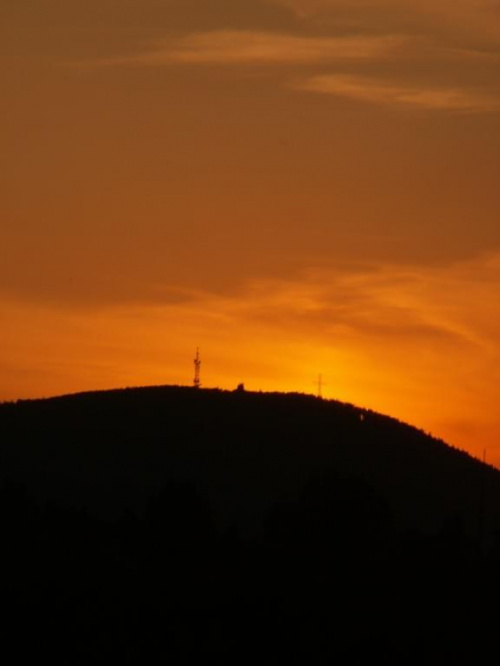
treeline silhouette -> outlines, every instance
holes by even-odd
[[[361,654],[366,646],[358,641],[360,631],[372,650],[398,646],[405,640],[423,640],[419,633],[462,623],[464,611],[497,602],[499,553],[492,549],[487,559],[476,541],[466,535],[459,519],[451,517],[435,535],[396,530],[387,503],[363,482],[330,474],[311,480],[296,501],[277,504],[266,514],[262,534],[244,539],[235,527],[222,530],[215,528],[208,502],[194,487],[172,481],[149,500],[142,516],[124,515],[111,521],[92,517],[88,513],[51,504],[40,506],[18,484],[5,484],[0,492],[0,510],[3,544],[0,561],[3,646],[11,645],[23,660],[46,653],[61,663],[99,663],[106,660],[133,663],[160,658],[190,659],[231,657],[241,662],[265,652],[314,664],[336,656]]]
[[[467,634],[487,607],[496,606],[500,552],[497,541],[499,472],[406,425],[352,406],[298,395],[234,393],[165,387],[92,394],[0,405],[1,455],[0,519],[2,543],[0,561],[3,649],[14,648],[19,660],[49,655],[53,663],[141,663],[157,660],[229,659],[236,663],[298,660],[311,664],[339,658],[354,661],[366,652],[400,655],[401,648],[441,639],[449,651]]]

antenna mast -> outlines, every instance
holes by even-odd
[[[199,347],[196,351],[196,356],[194,360],[194,388],[200,388],[201,384],[200,377],[201,359],[200,361]]]
[[[319,374],[318,379],[316,383],[318,389],[317,393],[317,397],[321,399],[323,397],[322,395],[324,383],[322,374]]]

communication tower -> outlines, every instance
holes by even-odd
[[[321,399],[323,397],[322,392],[323,394],[323,388],[325,384],[322,374],[319,374],[318,379],[316,383],[317,387],[317,397]]]
[[[201,362],[200,358],[199,349],[198,347],[196,351],[196,356],[194,360],[194,388],[200,388],[201,384],[200,375]]]

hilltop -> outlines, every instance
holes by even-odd
[[[178,663],[228,658],[234,663],[276,662],[325,663],[339,657],[351,661],[393,654],[400,662],[401,650],[441,640],[447,655],[474,626],[475,610],[497,602],[499,549],[496,539],[500,503],[500,472],[406,424],[355,406],[298,394],[235,392],[167,386],[89,393],[0,405],[0,520],[3,542],[0,552],[0,597],[6,620],[1,630],[4,654],[11,643],[17,656],[32,659],[46,652],[52,663],[138,663],[174,660]]]
[[[257,529],[262,518],[274,503],[296,499],[310,480],[327,475],[363,481],[387,501],[395,522],[404,527],[436,532],[449,516],[462,516],[470,535],[483,528],[483,504],[487,501],[489,527],[500,525],[500,473],[493,468],[405,423],[352,405],[302,394],[267,393],[165,386],[86,393],[0,405],[1,453],[0,476],[21,482],[40,499],[62,501],[69,506],[84,507],[99,515],[114,516],[126,510],[139,513],[149,497],[171,481],[192,483],[208,499],[217,521],[225,526],[233,521],[251,531]]]

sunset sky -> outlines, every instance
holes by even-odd
[[[204,387],[235,388],[240,381],[250,390],[281,390],[314,393],[319,372],[325,377],[324,396],[350,402],[405,420],[457,446],[500,466],[500,1],[494,0],[0,0],[1,123],[0,401],[133,385],[192,384],[194,353],[200,346]]]

